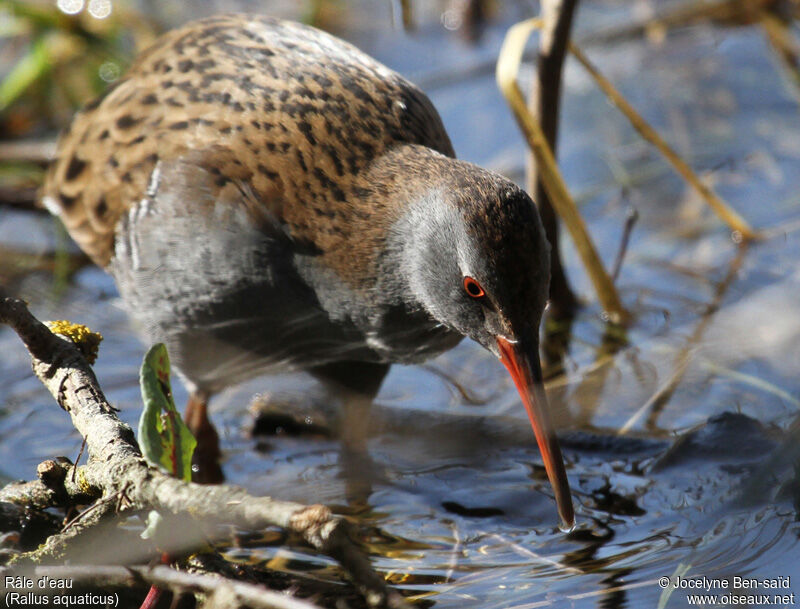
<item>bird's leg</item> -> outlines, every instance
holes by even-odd
[[[314,368],[309,371],[329,389],[344,400],[344,414],[340,428],[340,435],[345,449],[355,452],[365,452],[369,425],[369,409],[389,368],[388,364],[351,361],[329,363]]]
[[[346,496],[351,506],[363,506],[371,494],[375,468],[367,452],[367,442],[370,424],[370,407],[389,368],[388,364],[377,364],[362,362],[338,362],[314,368],[310,372],[330,390],[343,400],[343,412],[340,425],[340,436],[342,444],[342,456],[341,463],[346,485]]]
[[[224,482],[224,477],[220,465],[221,452],[219,446],[219,435],[208,417],[207,407],[209,398],[208,394],[196,390],[190,396],[185,410],[184,419],[197,442],[192,462],[193,480],[197,482],[210,484]]]
[[[362,394],[344,392],[343,414],[339,431],[343,449],[349,453],[358,454],[366,454],[370,423],[370,410],[374,396],[366,396]]]

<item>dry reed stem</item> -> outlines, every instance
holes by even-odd
[[[536,160],[541,179],[554,207],[569,231],[579,255],[594,286],[600,302],[610,319],[618,324],[630,319],[620,300],[612,280],[603,265],[581,217],[556,164],[555,158],[538,122],[531,114],[517,82],[517,77],[525,45],[533,31],[542,28],[542,19],[531,19],[519,23],[511,27],[506,36],[497,62],[496,75],[497,84],[510,107]]]
[[[644,119],[625,99],[588,59],[575,43],[569,42],[570,51],[593,78],[604,93],[609,99],[629,121],[636,131],[646,140],[656,147],[684,180],[697,190],[700,195],[719,217],[734,231],[738,232],[744,240],[750,240],[757,239],[758,235],[745,219],[734,210],[703,182],[689,166]]]

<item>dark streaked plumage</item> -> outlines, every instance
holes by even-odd
[[[537,352],[539,323],[548,289],[548,249],[534,205],[524,191],[497,175],[456,159],[440,118],[425,95],[403,78],[346,43],[313,28],[264,17],[233,15],[201,20],[164,35],[102,99],[86,106],[63,137],[44,189],[44,203],[61,217],[80,247],[114,275],[123,298],[149,341],[165,341],[177,368],[199,401],[229,384],[270,369],[301,368],[346,381],[367,369],[379,381],[388,363],[420,361],[454,346],[464,336],[470,336],[502,359],[517,382],[533,420],[564,520],[571,525],[572,510],[558,447],[548,425]],[[481,295],[466,292],[468,276],[478,284]]]

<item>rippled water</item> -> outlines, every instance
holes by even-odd
[[[627,332],[604,325],[573,251],[566,251],[570,276],[589,303],[573,324],[563,362],[550,362],[548,391],[560,430],[580,525],[568,536],[557,531],[554,504],[530,429],[514,388],[501,366],[478,346],[467,342],[423,367],[394,367],[378,396],[369,447],[371,494],[358,497],[365,478],[341,461],[338,441],[325,431],[337,427],[336,401],[303,375],[256,380],[222,394],[213,403],[213,418],[220,424],[228,480],[259,494],[331,505],[358,520],[375,565],[396,585],[441,608],[628,607],[687,607],[686,589],[662,597],[659,577],[683,574],[683,578],[791,577],[789,593],[800,590],[797,507],[800,498],[795,471],[800,383],[800,271],[796,262],[800,253],[800,126],[797,97],[757,25],[737,28],[704,25],[674,29],[661,44],[636,38],[586,48],[591,57],[670,141],[754,225],[770,229],[769,237],[742,250],[653,150],[643,143],[574,64],[568,64],[560,155],[566,178],[581,202],[604,259],[613,260],[629,205],[641,213],[619,281],[620,291],[636,318]],[[383,61],[425,85],[444,118],[460,156],[520,177],[524,147],[487,71],[450,83],[440,77],[452,66],[470,67],[494,56],[506,27],[523,9],[510,8],[473,48],[424,19],[413,36],[387,30],[380,16],[368,27],[360,20],[343,31]],[[144,349],[128,326],[110,279],[92,266],[81,270],[60,290],[48,271],[12,272],[0,266],[8,290],[26,297],[39,318],[67,318],[88,323],[106,336],[96,370],[107,393],[129,423],[138,419],[137,371]],[[76,456],[81,440],[29,371],[26,355],[16,337],[3,329],[0,342],[0,476],[31,479],[38,461],[56,455]],[[59,239],[51,219],[0,210],[0,244],[17,252],[45,255]],[[303,548],[286,549],[266,541],[231,553],[323,579],[336,579],[336,564]],[[279,404],[300,422],[270,435],[251,435],[251,403]],[[620,5],[588,2],[579,16],[578,35],[628,17]]]

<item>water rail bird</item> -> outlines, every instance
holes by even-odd
[[[207,433],[207,399],[227,386],[263,372],[297,369],[374,397],[391,362],[417,363],[451,348],[466,335],[493,353],[508,368],[530,418],[564,526],[574,525],[572,501],[560,449],[549,419],[538,353],[538,330],[549,287],[549,249],[535,205],[526,193],[504,177],[457,159],[439,116],[424,92],[348,43],[311,27],[256,15],[224,15],[192,22],[160,37],[104,95],[81,110],[62,137],[43,190],[43,203],[61,218],[72,237],[93,260],[112,274],[127,308],[148,342],[164,342],[191,395],[185,418],[196,432]]]

